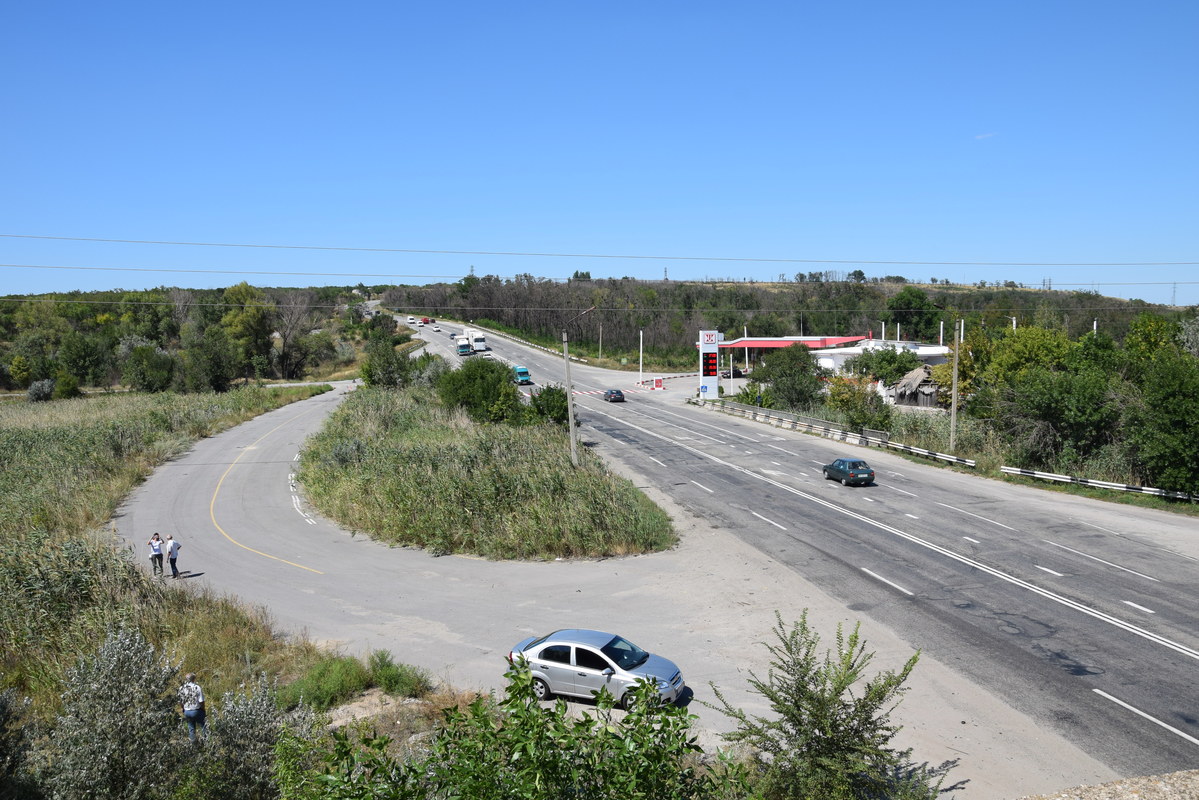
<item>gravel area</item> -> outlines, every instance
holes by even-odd
[[[1025,797],[1018,800],[1199,800],[1199,770],[1189,770],[1163,775],[1125,779],[1094,786],[1077,787],[1050,794]]]

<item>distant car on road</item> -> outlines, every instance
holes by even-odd
[[[740,368],[734,367],[730,370],[726,370],[721,373],[721,378],[740,378],[744,377],[744,372]]]
[[[875,473],[864,460],[856,459],[850,459],[842,458],[822,467],[824,478],[838,480],[845,486],[854,485],[869,485],[874,482]]]
[[[625,398],[621,389],[607,389],[604,393],[602,399],[608,402],[624,402]]]
[[[525,662],[532,672],[534,689],[538,699],[545,700],[556,694],[590,698],[604,688],[625,708],[631,699],[632,690],[640,680],[647,680],[656,685],[663,701],[672,703],[678,700],[686,686],[679,668],[671,660],[651,654],[618,635],[585,629],[563,629],[544,636],[524,639],[511,650],[508,656],[509,663]]]
[[[440,326],[435,324],[434,326],[433,324],[432,330],[435,332],[440,332],[441,330]]]

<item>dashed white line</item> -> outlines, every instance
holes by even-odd
[[[657,463],[663,467],[664,467],[668,466],[661,461],[651,456],[649,458],[656,463]]]
[[[871,498],[867,497],[864,497],[863,499],[868,502],[874,502],[876,501]]]
[[[1058,577],[1064,577],[1064,574],[1043,566],[1034,564],[1034,567],[1043,571],[1050,574],[1054,575]]]
[[[777,466],[781,466],[783,465],[779,462],[775,461],[771,461],[772,464]]]
[[[912,497],[918,497],[913,493],[909,492],[884,483],[883,485],[892,490],[908,495]]]
[[[961,537],[966,540],[976,544],[981,544],[980,540],[975,539],[971,537],[965,536]]]
[[[788,454],[794,456],[798,457],[798,454],[779,446],[775,445],[768,444],[767,446],[780,451]]]
[[[986,521],[1012,531],[1017,530],[1004,524],[965,510],[942,503],[939,502],[936,504],[977,518],[981,520]]]
[[[919,517],[915,515],[909,513],[905,513],[905,517],[906,516],[913,519],[919,519]]]
[[[1130,711],[1194,744],[1199,745],[1199,740],[1176,728],[1160,720],[1097,688],[1092,690],[1099,695]]]
[[[1143,612],[1151,614],[1155,614],[1156,612],[1150,609],[1130,601],[1124,600],[1123,603],[1129,606],[1137,609]]]
[[[862,571],[874,578],[888,585],[909,596],[914,596],[913,592],[875,573],[868,569],[863,567]]]
[[[715,492],[711,489],[693,480],[689,482],[710,493],[714,493]]]
[[[1073,553],[1096,561],[1112,567],[1138,576],[1156,582],[1160,582],[1158,579],[1135,571],[1122,566],[1057,543],[1049,540],[1043,540],[1049,544],[1055,546]]]
[[[752,515],[782,530],[786,531],[787,529],[783,526],[776,522],[767,518],[767,517],[761,515],[756,512],[751,512]]]

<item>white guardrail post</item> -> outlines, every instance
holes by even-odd
[[[1120,483],[1096,480],[1007,466],[1000,466],[1001,472],[1008,474],[1079,485],[1127,492],[1147,494],[1175,499],[1182,499],[1194,502],[1197,498],[1193,495],[1179,492],[1173,492],[1156,488],[1136,486]]]

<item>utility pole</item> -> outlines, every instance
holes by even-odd
[[[951,407],[951,425],[949,449],[951,454],[955,454],[956,438],[956,426],[957,406],[958,384],[958,372],[959,354],[961,343],[961,338],[959,334],[959,327],[955,323],[955,341],[953,365],[952,380]]]
[[[599,331],[598,354],[598,359],[602,360],[602,332],[603,330],[602,325],[602,321],[599,324]]]
[[[644,349],[643,342],[643,329],[639,329],[639,377],[638,386],[642,387],[644,383],[643,378],[643,353]]]
[[[563,354],[565,367],[566,389],[568,409],[568,427],[570,442],[570,451],[572,464],[577,468],[579,464],[577,450],[573,396],[573,384],[571,379],[569,354],[568,349],[568,334],[565,328],[576,319],[594,310],[596,306],[592,306],[569,320],[567,322],[562,333]]]

